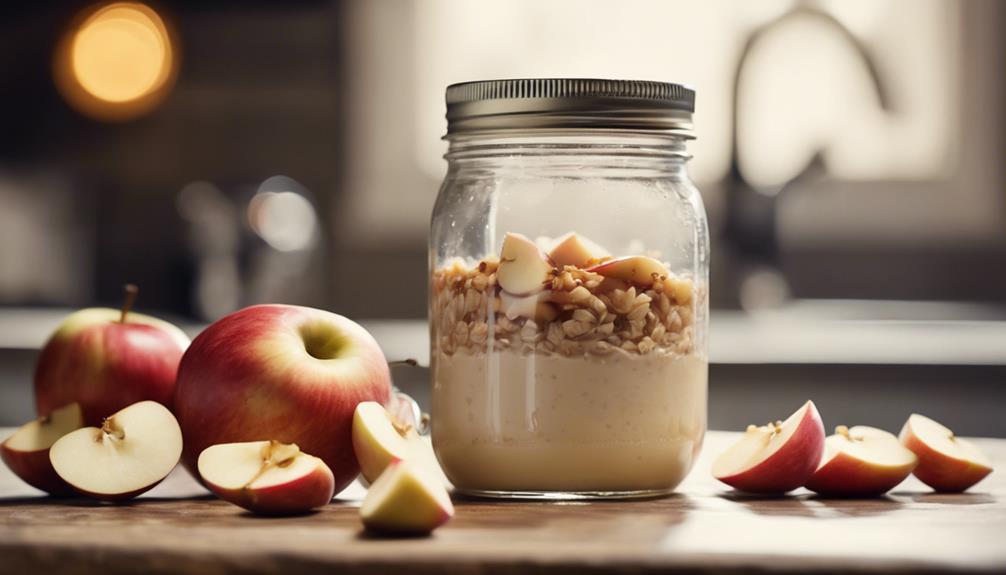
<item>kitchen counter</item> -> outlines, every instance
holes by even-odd
[[[787,498],[755,498],[736,495],[709,477],[710,462],[737,434],[711,431],[699,462],[676,496],[648,501],[564,503],[458,501],[456,519],[427,538],[380,539],[363,532],[356,514],[363,488],[354,484],[318,514],[291,518],[260,518],[210,496],[179,467],[164,483],[129,505],[107,505],[80,499],[61,501],[39,496],[4,468],[0,472],[0,570],[6,573],[191,573],[245,572],[250,573],[479,573],[706,572],[759,573],[778,571],[813,573],[1006,572],[1006,440],[977,439],[999,469],[966,494],[936,495],[912,477],[886,498],[862,500],[827,500],[802,490]]]
[[[715,364],[862,364],[885,365],[1006,365],[1006,309],[994,306],[945,302],[886,302],[863,300],[807,300],[793,302],[782,308],[748,313],[731,310],[711,310],[709,360]],[[39,350],[48,337],[72,310],[63,308],[0,308],[0,349]],[[364,320],[360,321],[378,340],[389,359],[415,358],[426,364],[429,347],[429,327],[424,319],[409,320]],[[204,324],[183,322],[167,316],[193,338],[204,328]]]

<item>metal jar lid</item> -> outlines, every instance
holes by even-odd
[[[668,132],[691,138],[695,96],[694,90],[684,85],[651,81],[588,79],[503,79],[460,83],[447,86],[446,93],[448,135],[532,129],[602,129]]]

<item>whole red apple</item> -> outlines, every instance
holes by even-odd
[[[80,404],[85,425],[100,425],[103,418],[139,401],[152,400],[171,408],[179,362],[190,340],[178,327],[163,320],[129,311],[136,296],[136,286],[127,286],[126,302],[122,310],[106,308],[89,308],[72,313],[60,325],[42,349],[36,365],[34,384],[37,413],[43,416],[74,401]]]
[[[197,336],[181,360],[174,406],[184,437],[183,463],[197,477],[199,454],[210,445],[271,439],[297,445],[304,451],[322,459],[334,473],[336,493],[350,483],[360,471],[352,446],[352,424],[355,407],[362,401],[388,402],[391,389],[390,372],[381,348],[364,328],[345,317],[316,309],[286,305],[260,305],[246,308],[218,320]]]

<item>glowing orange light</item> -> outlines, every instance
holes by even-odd
[[[89,9],[81,14],[62,40],[56,54],[55,69],[57,83],[68,102],[83,113],[102,120],[123,120],[133,118],[148,112],[161,102],[171,87],[177,70],[177,60],[172,35],[162,18],[149,6],[133,2],[118,2]]]

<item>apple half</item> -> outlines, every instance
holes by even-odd
[[[913,473],[918,479],[938,492],[962,492],[980,481],[993,471],[992,464],[985,454],[972,442],[956,436],[950,429],[927,417],[913,413],[906,422],[899,435],[900,442],[918,457],[918,464]]]
[[[50,461],[57,474],[77,492],[100,500],[115,501],[133,498],[154,487],[170,473],[180,459],[182,448],[182,434],[176,419],[166,407],[154,401],[142,401],[126,407],[105,419],[101,427],[84,427],[68,433],[54,443],[50,449]]]
[[[714,461],[712,471],[715,478],[741,491],[760,494],[782,494],[804,485],[819,466],[824,448],[824,429],[820,415],[813,402],[808,401],[787,419],[763,426],[749,426],[745,434]]]
[[[69,496],[75,493],[71,486],[60,478],[54,469],[49,456],[51,446],[63,436],[82,427],[84,423],[82,411],[78,403],[72,403],[52,411],[49,415],[41,417],[22,426],[0,445],[0,456],[12,472],[31,486],[55,496]]]
[[[821,464],[805,485],[810,490],[825,496],[848,497],[865,497],[881,495],[901,483],[917,465],[918,460],[914,453],[903,446],[895,435],[883,430],[867,426],[837,426],[835,434],[825,438],[825,453]]]
[[[335,485],[332,471],[321,459],[302,452],[297,445],[270,440],[222,444],[211,446],[202,451],[198,459],[198,470],[207,487],[222,499],[252,512],[269,515],[288,515],[301,514],[328,504],[333,497]]]
[[[415,462],[406,460],[392,462],[370,487],[360,507],[360,517],[365,527],[372,532],[401,535],[421,535],[429,533],[452,518],[454,514],[454,508],[444,485]]]
[[[502,290],[516,296],[526,296],[536,294],[542,291],[554,271],[555,267],[546,254],[531,240],[521,234],[507,233],[504,238],[501,251],[500,262],[497,272],[497,282]]]

